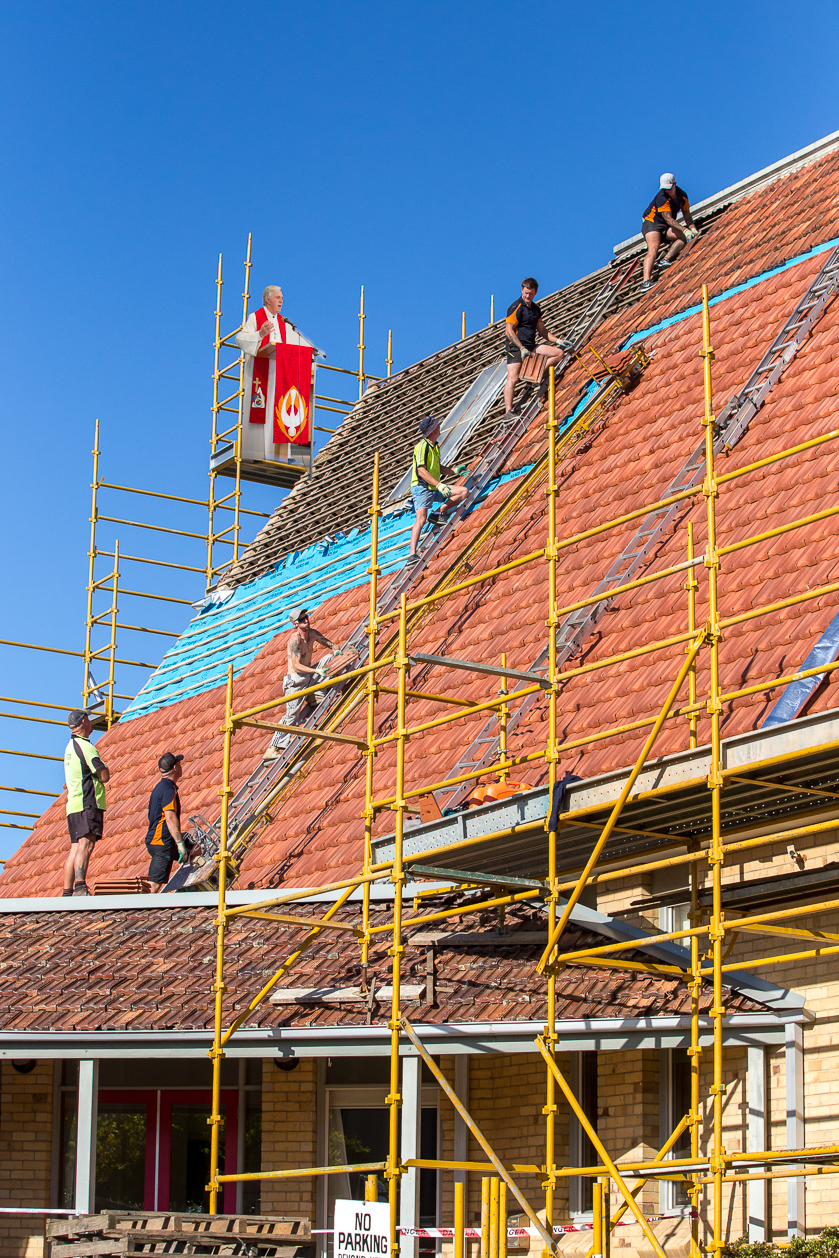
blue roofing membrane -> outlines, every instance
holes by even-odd
[[[289,611],[302,605],[313,611],[336,594],[352,589],[367,579],[371,537],[369,528],[328,539],[285,557],[272,571],[237,589],[225,603],[204,608],[193,620],[122,715],[121,721],[133,719],[223,684],[231,661],[236,678],[274,636],[290,629]],[[409,536],[413,521],[412,508],[382,517],[379,532],[379,564],[384,575],[403,566],[409,550]],[[839,244],[839,236],[723,292],[710,300],[713,306]],[[697,304],[632,335],[624,342],[623,349],[700,311]],[[477,507],[497,486],[529,472],[532,463],[493,478],[473,507]],[[572,411],[560,425],[560,431],[569,425],[594,394],[597,386],[591,382]]]
[[[272,571],[238,588],[226,602],[206,607],[195,617],[120,718],[123,723],[225,683],[229,663],[233,664],[235,678],[273,637],[290,629],[289,612],[303,605],[313,612],[330,598],[366,582],[370,556],[371,533],[369,528],[330,538],[287,556]],[[383,575],[403,567],[408,551],[414,511],[409,508],[383,517],[380,522],[378,558]],[[497,486],[525,474],[534,465],[530,464],[498,476],[491,481],[474,505],[479,505]],[[566,423],[572,419],[594,389],[590,388]]]

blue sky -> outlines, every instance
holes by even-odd
[[[242,5],[206,0],[112,4],[45,1],[4,10],[0,54],[4,181],[0,293],[5,479],[6,590],[3,637],[78,650],[83,646],[91,441],[95,416],[102,422],[103,474],[111,481],[201,498],[206,494],[215,271],[220,250],[226,259],[225,312],[235,323],[247,232],[254,232],[253,289],[281,282],[288,315],[340,366],[356,364],[358,289],[366,285],[368,370],[383,372],[388,329],[393,328],[396,369],[458,338],[463,310],[472,332],[515,296],[522,274],[534,273],[546,293],[607,262],[613,244],[633,233],[663,169],[673,170],[694,201],[839,128],[836,64],[839,11],[829,0],[669,6],[655,20],[635,4],[514,6],[493,0],[405,5],[366,0]],[[81,661],[2,647],[2,695],[71,705],[79,700]],[[126,552],[201,564],[199,542],[172,543],[124,526],[108,526]],[[201,511],[112,498],[104,513],[201,530]],[[60,755],[64,740],[61,729],[3,720],[2,746]],[[60,788],[59,765],[3,755],[0,784]],[[199,579],[133,567],[123,585],[191,598],[199,595]],[[123,599],[122,621],[178,630],[189,609]],[[155,661],[166,639],[123,633],[120,648],[133,659]],[[269,511],[278,497],[259,486],[249,504]],[[20,833],[0,828],[0,856],[16,848]],[[5,794],[0,807],[39,811],[31,801]]]

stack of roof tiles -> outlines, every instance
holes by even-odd
[[[703,282],[713,297],[714,391],[717,412],[740,389],[823,263],[825,247],[839,235],[839,153],[834,151],[738,200],[716,218],[683,261],[665,273],[652,292],[612,313],[592,338],[599,352],[610,355],[641,334],[652,360],[638,387],[615,408],[594,439],[559,469],[559,535],[568,537],[659,497],[702,433],[703,394],[698,303]],[[145,810],[159,752],[168,747],[186,755],[181,793],[186,811],[217,817],[221,767],[222,690],[217,686],[114,727],[99,744],[112,772],[105,836],[92,859],[94,877],[132,877],[145,873]],[[355,873],[361,858],[364,776],[361,758],[350,746],[320,752],[280,803],[244,862],[240,886],[308,885]],[[498,663],[504,651],[511,667],[528,668],[544,645],[547,602],[545,565],[537,563],[445,601],[426,619],[412,644],[416,650]],[[839,300],[826,312],[725,465],[733,469],[839,426]],[[718,501],[720,543],[736,540],[835,503],[839,473],[839,448],[829,443],[725,486]],[[836,524],[831,519],[808,525],[725,561],[720,576],[721,614],[727,616],[833,580],[837,561]],[[681,644],[568,682],[559,701],[560,736],[576,742],[656,712],[683,657]],[[296,489],[243,558],[236,580],[250,580],[264,573],[289,549],[364,517],[367,490],[356,472],[347,480],[349,430],[331,442],[318,474],[331,490],[320,494],[317,515],[305,485]],[[739,624],[726,633],[722,649],[722,683],[726,690],[770,680],[797,667],[837,610],[835,593]],[[379,432],[388,484],[403,470],[427,381],[438,380],[455,396],[495,353],[487,331],[461,363],[455,346],[382,387],[367,405],[392,406]],[[584,647],[584,662],[597,661],[686,628],[684,577],[674,577],[620,597]],[[5,896],[55,894],[67,837],[61,800],[48,810],[0,878]],[[569,603],[590,594],[632,534],[630,524],[561,551],[558,598]],[[477,717],[411,739],[408,755],[408,788],[445,777],[478,729]],[[279,632],[237,674],[235,704],[240,709],[278,696],[285,670],[286,634]],[[545,498],[540,493],[501,532],[479,562],[492,566],[545,545]],[[585,743],[563,756],[562,767],[584,777],[631,763],[647,732]],[[321,602],[316,623],[333,641],[345,639],[366,613],[368,587],[361,583]],[[702,499],[687,508],[650,560],[650,571],[685,559],[687,520],[694,521],[700,553],[706,531]],[[474,701],[489,697],[487,681],[469,674],[414,670],[412,685]],[[502,484],[470,515],[425,575],[422,588],[432,583],[510,489]],[[756,728],[774,698],[770,691],[726,706],[724,734]],[[234,738],[233,782],[240,784],[258,763],[267,735],[248,728]],[[514,755],[544,747],[547,707],[540,701],[514,731]],[[578,364],[568,371],[557,393],[560,415],[572,410],[588,377]],[[516,466],[528,464],[545,446],[544,416],[535,421],[513,455]],[[376,793],[393,790],[394,755],[386,747],[376,759]],[[686,745],[685,724],[673,721],[661,734],[655,754],[671,752]],[[815,710],[836,705],[833,684],[825,684],[812,701]],[[380,731],[392,725],[393,703],[384,695],[377,709]],[[539,761],[517,775],[534,786],[546,777]],[[427,719],[437,710],[413,700],[410,721]],[[361,716],[347,722],[346,731],[363,733]],[[705,583],[700,579],[699,619],[705,616]],[[392,813],[379,819],[380,834],[392,826]],[[362,464],[373,454],[357,437]],[[708,681],[700,656],[699,689]],[[804,195],[817,179],[819,198]],[[307,533],[299,523],[306,501]]]

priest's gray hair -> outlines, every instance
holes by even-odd
[[[282,293],[281,287],[277,285],[268,285],[263,291],[262,297],[263,303],[274,293]]]

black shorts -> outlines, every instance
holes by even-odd
[[[146,844],[150,857],[150,863],[147,877],[153,882],[159,884],[166,884],[169,880],[173,863],[179,857],[176,844],[153,845]]]
[[[667,237],[667,233],[669,229],[669,224],[658,225],[653,222],[642,220],[642,233],[645,237],[651,232],[659,233],[664,241]]]
[[[103,835],[104,811],[96,807],[92,807],[76,813],[67,814],[67,821],[71,845],[77,843],[79,839],[87,836],[94,842]]]
[[[507,339],[506,344],[506,359],[507,363],[520,363],[523,361],[521,352],[518,346],[514,344],[511,340]],[[535,347],[531,347],[528,352],[532,354]]]

